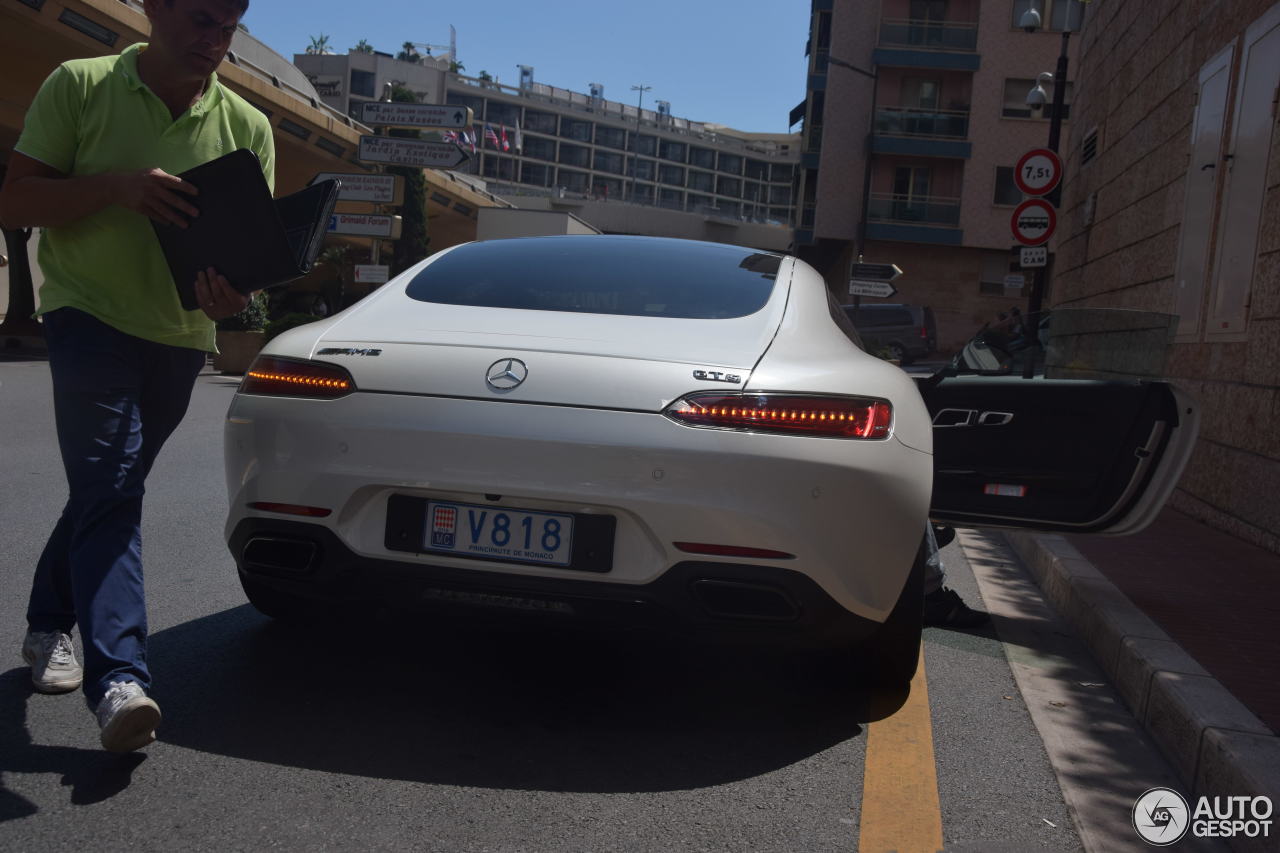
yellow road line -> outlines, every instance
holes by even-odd
[[[944,847],[923,649],[922,644],[919,664],[906,701],[895,714],[868,724],[858,847],[858,853],[934,853]]]

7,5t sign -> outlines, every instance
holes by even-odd
[[[1027,152],[1019,159],[1014,175],[1016,185],[1025,195],[1042,196],[1051,192],[1061,180],[1063,168],[1061,160],[1055,152],[1047,148],[1038,148]]]

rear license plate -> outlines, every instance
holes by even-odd
[[[485,506],[427,500],[423,551],[547,565],[569,566],[573,553],[574,516],[566,514],[546,513],[506,507]]]

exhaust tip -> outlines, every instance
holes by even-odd
[[[695,599],[710,616],[729,619],[783,622],[796,620],[800,614],[799,608],[792,598],[782,590],[773,586],[722,579],[702,578],[693,582],[692,587]]]
[[[257,536],[248,540],[243,548],[241,562],[243,569],[249,572],[275,575],[298,576],[309,574],[316,566],[319,549],[316,543],[309,540],[278,537]]]

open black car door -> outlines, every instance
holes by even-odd
[[[1057,379],[962,375],[921,383],[921,392],[934,424],[934,482],[930,517],[961,526],[1029,527],[1042,530],[1121,534],[1137,532],[1154,518],[1178,480],[1198,430],[1198,412],[1188,397],[1163,381]]]
[[[1180,477],[1198,432],[1199,412],[1188,396],[1162,380],[1165,357],[1177,326],[1176,316],[1146,311],[1086,307],[1055,309],[1034,322],[983,328],[943,370],[919,383],[933,423],[934,477],[931,517],[963,526],[1025,527],[1051,531],[1126,534],[1141,530],[1156,516]]]

